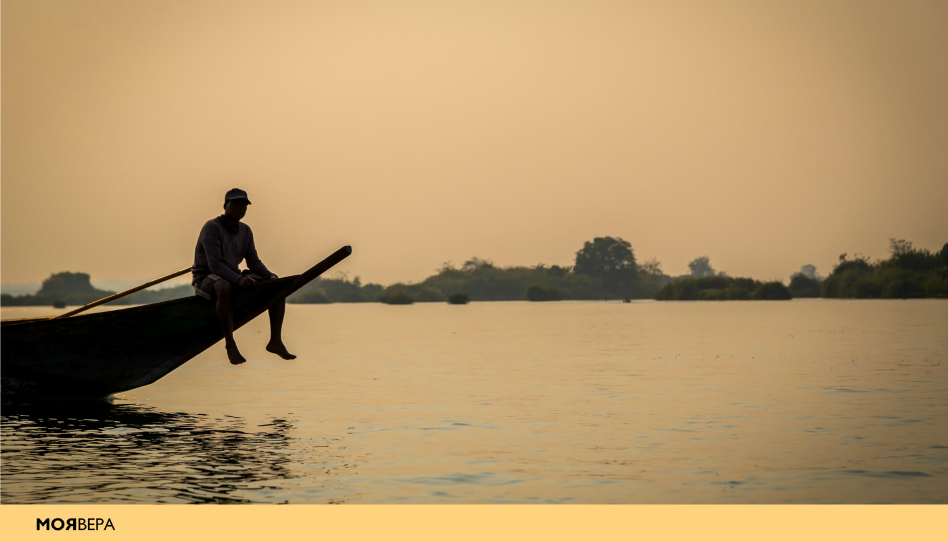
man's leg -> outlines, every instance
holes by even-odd
[[[289,353],[282,341],[282,327],[285,314],[285,300],[281,300],[269,309],[269,313],[271,337],[265,350],[278,355],[284,359],[288,360],[295,359],[295,355]]]
[[[232,287],[228,281],[221,279],[214,282],[214,288],[216,295],[216,311],[219,322],[224,335],[225,347],[230,363],[237,365],[245,362],[246,360],[240,353],[235,342],[233,334],[234,328],[231,298]]]

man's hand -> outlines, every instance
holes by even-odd
[[[252,287],[256,284],[256,281],[251,278],[246,276],[242,276],[237,282],[237,286],[241,289],[244,290],[248,289]]]

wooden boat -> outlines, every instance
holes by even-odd
[[[215,312],[215,304],[196,296],[118,310],[60,318],[30,318],[0,322],[0,372],[3,402],[32,398],[62,398],[103,397],[153,383],[221,340],[223,336]],[[345,246],[302,274],[259,282],[253,288],[235,293],[233,297],[235,330],[264,312],[276,302],[285,298],[351,254],[351,247]]]

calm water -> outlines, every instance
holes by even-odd
[[[264,316],[236,334],[248,364],[230,367],[220,344],[155,384],[119,395],[112,404],[97,402],[2,407],[0,500],[4,503],[169,502],[350,503],[948,503],[948,300],[873,301],[795,300],[791,302],[611,303],[606,302],[427,304],[388,307],[381,304],[288,306],[285,342],[300,359],[286,362],[264,352],[268,327]],[[2,318],[51,313],[47,308],[8,308]]]

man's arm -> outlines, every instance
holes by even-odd
[[[249,240],[246,256],[246,262],[250,271],[266,279],[274,278],[278,277],[275,274],[268,270],[259,257],[255,247],[252,231],[248,226]]]
[[[200,237],[211,272],[225,279],[232,284],[237,284],[241,277],[240,275],[229,268],[222,262],[221,257],[222,252],[220,236],[220,232],[216,225],[208,224],[202,230]]]

